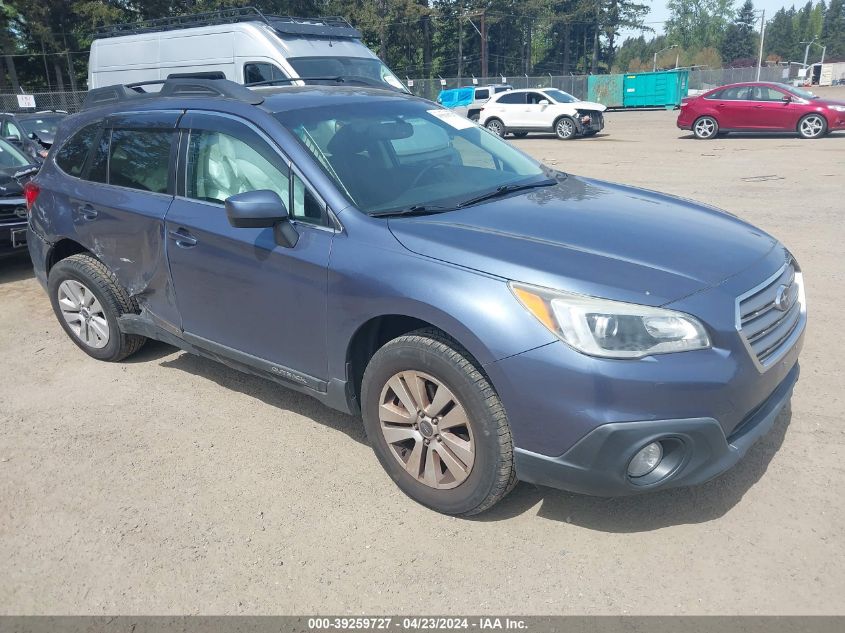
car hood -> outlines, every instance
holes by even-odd
[[[566,105],[571,106],[579,110],[588,110],[604,112],[608,107],[604,105],[596,102],[580,101],[562,105]]]
[[[450,212],[415,218],[392,218],[388,225],[399,242],[411,252],[507,279],[596,296],[651,305],[663,305],[712,286],[740,272],[766,256],[778,242],[771,236],[731,215],[697,203],[654,192],[571,176],[557,185],[530,190],[517,195]]]

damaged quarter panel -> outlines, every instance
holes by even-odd
[[[164,218],[173,200],[176,135],[175,127],[182,111],[161,111],[108,117],[96,137],[79,177],[69,178],[50,160],[37,178],[45,203],[43,207],[51,209],[50,216],[39,212],[40,204],[33,211],[33,229],[54,246],[62,240],[69,239],[80,244],[101,260],[114,272],[122,286],[136,298],[141,308],[160,325],[172,330],[177,329],[180,324],[165,252]],[[152,182],[142,163],[158,161],[162,182]],[[87,124],[75,124],[69,131],[70,136]],[[155,143],[143,142],[151,138]]]

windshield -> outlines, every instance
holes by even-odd
[[[0,168],[4,168],[21,167],[29,165],[32,161],[27,158],[17,149],[9,143],[1,139],[0,140]]]
[[[314,156],[318,163],[360,211],[371,214],[421,207],[444,210],[505,185],[524,184],[548,179],[541,165],[489,132],[453,112],[422,101],[397,99],[301,109],[277,113],[277,117]]]
[[[556,102],[561,103],[574,103],[579,101],[577,98],[563,91],[556,89],[548,89],[543,91],[543,93],[553,98]]]
[[[810,100],[815,99],[819,97],[808,91],[784,84],[781,84],[780,87],[789,92],[803,99]]]
[[[36,117],[20,119],[20,123],[27,135],[45,133],[54,136],[58,125],[65,115],[47,115],[42,117]]]
[[[294,57],[287,60],[296,71],[300,77],[362,77],[378,81],[396,89],[408,92],[399,79],[378,58],[338,57]]]

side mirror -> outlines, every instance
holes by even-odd
[[[276,192],[269,190],[257,190],[234,195],[225,200],[226,211],[229,222],[234,228],[273,228],[276,241],[279,245],[290,248],[296,245],[299,235],[289,220],[289,215],[285,204]]]
[[[785,103],[789,103],[792,101],[792,97],[788,95],[784,95],[781,100]]]
[[[21,143],[21,139],[16,136],[7,136],[4,140],[10,143],[20,144]]]
[[[543,106],[547,106],[550,105],[550,101],[545,99],[543,99],[539,101],[539,105]]]

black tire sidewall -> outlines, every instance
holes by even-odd
[[[54,312],[61,326],[76,345],[90,356],[99,360],[111,360],[119,357],[122,348],[121,333],[119,329],[117,318],[118,312],[116,308],[114,299],[108,293],[103,291],[99,281],[87,273],[75,260],[63,260],[56,264],[50,272],[48,279],[48,291]],[[94,294],[101,305],[109,327],[109,341],[105,347],[98,349],[88,346],[78,338],[67,323],[61,311],[58,301],[58,289],[61,283],[69,278],[81,283]]]
[[[828,129],[828,125],[826,120],[824,116],[815,114],[809,114],[802,117],[799,121],[797,128],[798,133],[801,138],[809,140],[821,138],[827,133]],[[808,136],[804,135],[801,131],[801,127],[804,120],[812,116],[816,116],[822,120],[822,129],[820,133],[814,136]]]
[[[578,135],[577,128],[575,122],[571,117],[567,116],[562,116],[555,120],[554,125],[554,132],[557,138],[561,140],[570,140],[574,139]],[[568,120],[572,126],[572,134],[568,136],[562,136],[558,131],[559,123],[564,120]]]
[[[383,467],[398,486],[410,497],[422,504],[443,513],[452,514],[469,513],[484,502],[496,485],[501,457],[497,431],[481,392],[460,367],[449,359],[422,346],[403,342],[387,345],[374,356],[366,370],[362,387],[362,413],[365,429],[374,451]],[[476,453],[473,467],[468,478],[456,488],[442,490],[433,489],[417,481],[405,471],[393,455],[381,432],[378,412],[379,400],[384,385],[395,374],[408,370],[416,370],[436,377],[454,393],[464,407],[471,424]]]
[[[693,133],[695,137],[700,140],[709,140],[717,137],[720,132],[720,128],[718,123],[716,119],[710,116],[702,116],[695,120],[693,124]],[[708,119],[712,121],[715,127],[714,131],[711,135],[707,136],[700,136],[696,131],[696,127],[699,122],[704,119]]]

